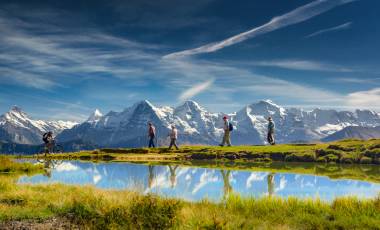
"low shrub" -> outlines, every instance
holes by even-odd
[[[340,150],[326,149],[320,149],[316,150],[316,155],[317,157],[330,155],[334,155],[338,157],[339,159],[343,154],[344,153]]]
[[[364,156],[372,158],[380,158],[380,149],[376,148],[377,149],[368,150],[364,152]]]
[[[191,155],[191,159],[196,159],[196,160],[200,159],[198,160],[206,159],[210,160],[211,159],[215,159],[217,158],[217,154],[213,153],[212,154],[198,153],[192,153]]]
[[[328,160],[324,157],[322,156],[320,157],[319,157],[315,160],[318,162],[322,163],[326,163],[327,161]]]
[[[270,154],[270,158],[275,161],[284,161],[287,155],[289,155],[288,153],[280,152],[273,152],[271,153]]]
[[[323,157],[325,158],[327,162],[337,162],[339,159],[339,157],[333,154],[329,154]]]
[[[376,149],[380,149],[380,144],[373,144],[368,147],[369,150]]]
[[[371,164],[372,162],[372,158],[366,157],[365,156],[361,158],[360,161],[361,164]]]
[[[351,157],[347,156],[343,156],[340,160],[341,163],[350,164],[356,163],[355,162],[355,160]]]
[[[149,149],[139,148],[123,149],[116,149],[108,148],[104,148],[99,150],[102,152],[106,153],[110,153],[127,154],[135,153],[140,154],[144,154],[149,153]]]
[[[314,156],[309,153],[294,153],[290,154],[285,157],[285,161],[292,162],[311,162],[315,161],[315,160]]]
[[[181,206],[181,204],[178,200],[170,199],[161,199],[155,196],[150,195],[140,197],[133,202],[130,209],[131,221],[134,226],[139,229],[165,229],[170,228],[175,225],[176,221],[177,221],[176,217],[177,213]]]
[[[337,150],[349,152],[349,151],[353,151],[356,149],[352,147],[346,147],[339,145],[330,145],[326,148],[328,149]]]

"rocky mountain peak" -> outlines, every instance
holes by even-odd
[[[101,110],[95,109],[95,111],[91,114],[87,120],[87,122],[96,122],[100,120],[103,116],[103,114],[99,111]]]

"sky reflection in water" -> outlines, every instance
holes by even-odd
[[[58,182],[68,184],[93,185],[99,188],[112,189],[125,189],[136,190],[144,193],[153,192],[164,196],[181,198],[192,201],[207,198],[216,201],[233,192],[245,196],[259,197],[273,195],[284,197],[294,196],[302,198],[308,197],[319,198],[330,201],[338,196],[355,195],[359,197],[375,197],[380,191],[380,184],[357,180],[342,179],[334,180],[324,176],[286,173],[273,173],[261,171],[246,171],[213,169],[179,166],[152,166],[128,163],[100,163],[65,161],[44,175],[27,176],[20,178],[19,183],[54,183]]]

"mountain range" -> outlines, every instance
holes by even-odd
[[[211,113],[194,101],[187,101],[183,104],[175,108],[169,107],[156,107],[148,101],[141,101],[126,109],[121,112],[110,112],[103,116],[99,111],[95,111],[86,122],[75,126],[71,129],[64,130],[57,138],[61,141],[68,141],[78,139],[93,141],[101,146],[119,147],[124,146],[137,147],[146,145],[147,139],[147,122],[151,121],[156,126],[159,145],[168,144],[167,136],[171,124],[175,124],[179,131],[179,139],[182,144],[203,144],[214,145],[219,143],[223,134],[223,120],[224,113]],[[316,109],[309,111],[293,108],[284,108],[269,100],[265,100],[246,106],[234,114],[227,114],[234,126],[234,130],[231,137],[234,144],[266,144],[267,117],[271,116],[276,124],[276,137],[278,143],[318,141],[346,127],[353,126],[372,127],[380,125],[380,115],[372,110],[343,111]]]
[[[354,128],[359,132],[368,128],[380,126],[380,114],[370,110],[340,111],[329,109],[314,109],[309,111],[297,108],[285,108],[278,105],[269,100],[260,101],[246,106],[233,114],[216,113],[210,112],[194,101],[187,101],[175,108],[166,106],[158,107],[145,100],[134,104],[120,112],[111,111],[104,115],[99,110],[95,110],[86,121],[79,123],[60,121],[51,121],[33,120],[19,108],[15,107],[0,117],[0,141],[11,143],[35,145],[41,144],[41,137],[43,133],[49,130],[53,131],[59,143],[65,143],[78,141],[102,147],[137,147],[146,146],[147,140],[147,122],[151,121],[156,127],[159,145],[168,145],[168,135],[171,125],[175,124],[179,132],[179,140],[181,144],[198,144],[215,145],[219,143],[223,134],[223,116],[227,115],[234,126],[234,130],[231,135],[232,143],[238,145],[266,144],[267,117],[271,116],[276,124],[276,135],[277,143],[302,142],[320,141],[351,137],[350,135],[340,135],[339,133],[354,127],[359,127],[365,129]],[[357,135],[353,137],[376,137],[377,128],[369,135]]]
[[[46,132],[51,131],[57,134],[61,132],[66,129],[69,129],[78,124],[79,123],[67,121],[51,121],[35,120],[31,118],[20,108],[14,105],[9,111],[4,114],[0,116],[0,141],[20,144],[33,145],[42,143],[42,135]]]
[[[365,140],[375,138],[380,138],[380,126],[374,127],[369,127],[353,126],[349,126],[326,137],[321,140],[326,142],[350,138],[363,139]]]

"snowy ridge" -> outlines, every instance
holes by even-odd
[[[14,107],[8,112],[0,117],[0,140],[8,142],[23,144],[40,144],[42,133],[52,130],[60,142],[80,140],[91,143],[95,143],[100,146],[117,147],[125,146],[134,147],[146,146],[147,140],[147,122],[152,122],[156,127],[159,145],[166,145],[169,141],[167,136],[171,125],[175,124],[179,132],[179,140],[181,144],[201,144],[214,145],[219,143],[223,134],[223,119],[224,113],[212,113],[194,101],[187,101],[175,108],[166,106],[158,107],[145,100],[136,103],[120,112],[111,111],[104,115],[97,109],[89,117],[86,121],[80,124],[67,121],[45,121],[32,119],[18,107]],[[246,106],[235,113],[229,114],[229,118],[234,126],[234,130],[231,135],[233,144],[249,145],[266,143],[267,121],[268,116],[272,117],[276,124],[276,138],[278,143],[285,143],[303,141],[309,142],[319,140],[335,133],[347,127],[357,126],[362,127],[371,127],[380,126],[380,115],[372,110],[339,111],[328,109],[314,109],[310,111],[294,108],[284,108],[269,100],[264,100]]]
[[[65,129],[69,129],[78,124],[79,123],[68,121],[52,121],[34,120],[27,115],[22,109],[14,105],[8,112],[0,116],[0,140],[3,141],[21,144],[39,144],[42,142],[41,137],[45,132],[52,131],[56,135],[63,131]]]
[[[71,129],[65,130],[58,137],[63,141],[81,139],[95,143],[101,146],[127,146],[134,147],[145,146],[147,141],[147,122],[151,121],[156,126],[159,144],[168,144],[167,135],[172,124],[176,125],[179,132],[179,137],[181,144],[219,144],[223,133],[223,113],[211,113],[194,101],[187,101],[175,108],[166,106],[158,108],[148,101],[144,100],[120,112],[110,112],[103,116],[98,116],[97,122],[93,123],[86,122]],[[276,138],[279,143],[284,143],[300,141],[313,141],[318,140],[349,126],[360,126],[371,127],[380,125],[380,117],[378,113],[369,110],[343,111],[316,109],[309,111],[293,108],[284,108],[269,100],[264,100],[247,106],[235,113],[229,115],[235,129],[232,133],[232,140],[234,144],[262,144],[266,143],[267,121],[268,116],[272,117],[276,124]]]
[[[103,116],[103,114],[99,111],[101,110],[96,109],[89,117],[86,122],[93,123],[97,123]]]

